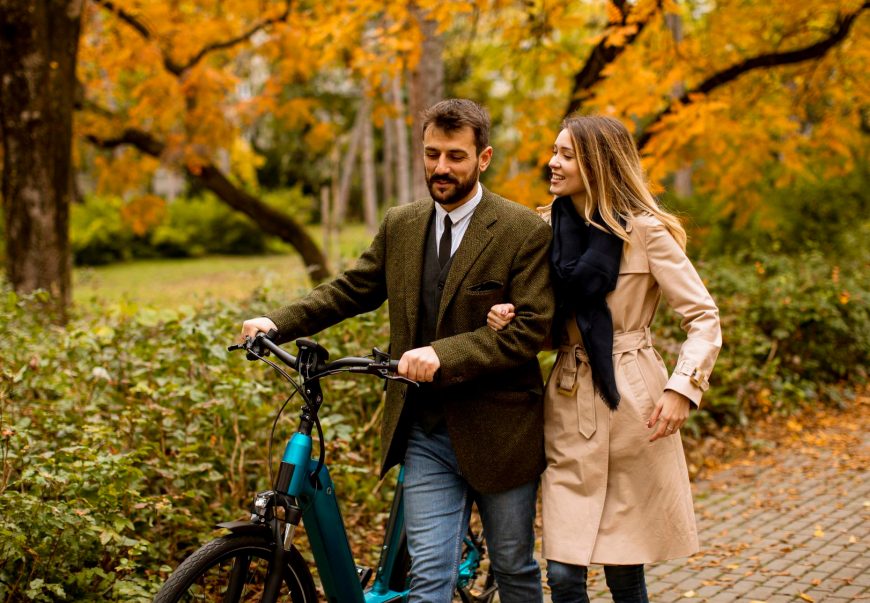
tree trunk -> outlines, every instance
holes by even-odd
[[[377,232],[378,226],[377,188],[375,170],[374,130],[372,121],[371,98],[365,93],[360,109],[361,115],[361,143],[360,164],[362,177],[363,199],[363,213],[367,230],[373,235]]]
[[[413,202],[411,184],[410,163],[408,139],[408,131],[402,83],[397,75],[392,82],[392,100],[397,114],[393,121],[396,149],[396,169],[397,197],[399,205]]]
[[[332,231],[331,222],[331,193],[330,186],[323,186],[320,190],[321,212],[321,220],[323,235],[323,251],[328,259],[332,243],[331,240]]]
[[[383,156],[381,165],[382,169],[383,202],[386,208],[396,204],[396,193],[395,189],[396,175],[395,171],[396,167],[396,138],[394,133],[395,129],[394,120],[388,117],[384,120],[383,129]],[[390,94],[388,90],[386,98],[390,99]]]
[[[81,26],[82,0],[0,0],[0,128],[2,132],[3,158],[2,190],[7,251],[6,266],[8,277],[15,290],[26,293],[38,289],[48,290],[59,320],[64,321],[71,296],[71,263],[69,237],[69,207],[73,193],[71,155],[76,63]]]
[[[415,12],[423,37],[420,60],[411,74],[410,106],[413,122],[411,137],[412,188],[414,200],[428,197],[423,162],[422,131],[421,112],[444,98],[444,73],[443,40],[436,32],[436,22],[430,19],[424,10],[415,7]]]
[[[693,193],[692,180],[692,168],[691,163],[687,162],[683,167],[677,169],[674,174],[674,182],[673,189],[675,194],[680,197],[688,197]],[[665,21],[672,34],[672,38],[677,46],[683,41],[683,26],[681,16],[676,13],[665,13]],[[672,92],[672,98],[680,98],[685,92],[685,82],[681,80],[674,85]]]
[[[336,229],[342,226],[346,218],[353,176],[363,130],[361,121],[362,111],[358,110],[350,136],[347,150],[341,163],[340,181],[338,185],[336,201],[333,210],[333,222]]]

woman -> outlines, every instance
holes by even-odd
[[[691,408],[697,408],[722,342],[717,308],[684,251],[687,237],[677,218],[660,208],[649,189],[634,142],[624,125],[611,117],[572,117],[565,121],[552,149],[550,190],[557,199],[541,213],[555,229],[551,259],[559,309],[554,336],[560,350],[548,382],[545,400],[545,442],[548,465],[542,479],[544,556],[548,561],[548,579],[554,603],[588,602],[585,585],[589,563],[603,564],[606,581],[616,603],[647,602],[643,564],[692,554],[699,549],[687,471],[679,431]],[[670,378],[659,354],[653,349],[649,327],[662,294],[683,319],[682,326],[688,335]],[[510,303],[492,308],[487,321],[492,328],[506,328],[513,316]]]

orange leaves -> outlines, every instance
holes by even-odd
[[[617,24],[623,22],[623,15],[622,11],[618,8],[612,0],[608,0],[606,3],[606,12],[607,20],[609,24]]]
[[[160,197],[153,195],[143,195],[132,200],[121,208],[121,215],[123,220],[137,236],[143,236],[154,227],[161,223],[165,217],[166,213],[166,201]]]
[[[625,26],[612,28],[606,38],[605,44],[608,46],[617,46],[617,47],[625,45],[628,38],[636,34],[638,30],[638,26],[634,24]]]

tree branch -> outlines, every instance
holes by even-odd
[[[181,68],[182,72],[187,70],[199,63],[208,53],[218,50],[229,48],[245,41],[252,37],[257,32],[273,24],[286,21],[289,16],[291,9],[291,3],[289,0],[285,5],[285,10],[281,14],[271,18],[266,19],[253,26],[247,31],[233,38],[220,42],[216,42],[204,47],[185,64]]]
[[[826,37],[805,47],[789,51],[768,53],[750,58],[713,74],[694,87],[686,91],[677,99],[669,101],[666,107],[652,118],[636,138],[639,149],[643,149],[654,134],[653,130],[655,125],[678,108],[693,103],[698,96],[705,95],[750,71],[762,68],[767,69],[779,66],[799,63],[814,59],[820,59],[845,39],[859,15],[870,6],[870,2],[866,2],[856,12],[843,16],[839,16]]]
[[[632,22],[638,27],[634,33],[626,36],[625,41],[622,45],[618,46],[608,44],[608,35],[604,36],[592,50],[581,70],[576,73],[565,114],[567,116],[579,110],[584,100],[590,96],[592,88],[603,79],[603,72],[605,68],[616,60],[637,38],[648,24],[661,8],[663,2],[658,2],[656,11],[651,12],[646,19]],[[615,0],[613,3],[622,15],[621,22],[611,22],[608,26],[625,26],[632,24],[631,20],[632,12],[629,5],[623,0]]]
[[[115,14],[123,21],[133,28],[144,38],[149,40],[154,36],[148,27],[134,16],[120,7],[110,0],[92,0],[95,4],[103,6],[107,10]]]
[[[321,282],[330,276],[328,265],[325,256],[304,228],[291,217],[284,214],[235,186],[226,175],[211,163],[207,163],[197,169],[184,168],[188,175],[199,182],[232,208],[243,213],[253,220],[264,233],[274,235],[291,244],[300,254],[314,282]],[[161,157],[167,145],[147,132],[132,128],[125,128],[120,136],[109,138],[100,138],[91,134],[85,136],[87,141],[100,148],[111,149],[126,145],[131,145],[146,154],[155,157]]]
[[[281,14],[261,21],[239,35],[224,41],[212,43],[203,47],[185,63],[179,63],[173,60],[162,46],[160,50],[164,67],[168,71],[178,77],[182,75],[188,70],[197,65],[206,55],[214,51],[229,48],[245,41],[259,31],[275,23],[286,21],[291,11],[292,2],[288,0],[285,4],[285,9]],[[118,6],[111,0],[91,0],[96,4],[117,15],[120,19],[131,27],[146,40],[151,40],[161,37],[152,31],[142,20],[131,13]]]

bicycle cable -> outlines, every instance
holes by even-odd
[[[294,390],[283,403],[275,417],[272,426],[268,443],[268,459],[269,481],[270,485],[274,484],[272,447],[274,438],[274,434],[277,424],[287,405],[296,394],[300,393],[308,405],[309,401],[301,387],[292,377],[279,366],[270,360],[251,350],[252,354],[272,367],[292,385]],[[320,432],[319,419],[317,422],[319,434]],[[322,434],[321,436],[321,449],[322,447]],[[277,507],[277,501],[275,501],[275,507]]]

